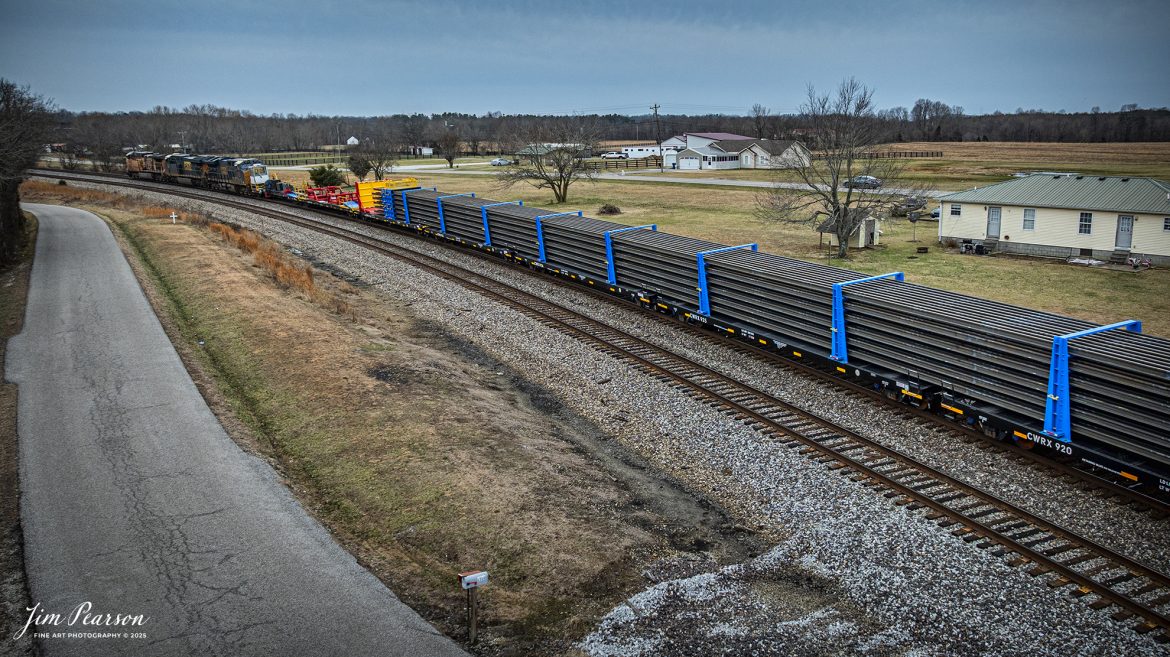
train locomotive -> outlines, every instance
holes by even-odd
[[[262,190],[270,178],[263,161],[253,158],[206,155],[192,155],[176,153],[164,154],[141,151],[134,151],[126,155],[126,174],[132,178],[146,178],[163,182],[181,182],[194,186],[243,193],[255,193]]]
[[[583,212],[560,212],[420,187],[410,178],[357,189],[358,199],[343,204],[310,194],[273,193],[253,184],[236,184],[227,189],[326,210],[406,230],[500,257],[511,263],[553,275],[741,341],[878,391],[892,401],[919,407],[1003,441],[1067,457],[1152,496],[1170,500],[1170,341],[1140,333],[1141,323],[1133,320],[1107,326],[913,284],[898,272],[875,276],[761,252],[755,244],[726,245],[658,231],[655,225],[633,226],[587,217]],[[157,154],[134,154],[143,164],[134,171],[128,155],[127,175],[174,182],[183,179],[171,166],[189,161],[194,172],[211,163],[198,156],[164,156],[160,164]],[[222,181],[192,176],[191,184],[224,187]]]

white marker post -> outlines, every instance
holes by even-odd
[[[170,216],[172,220],[172,224],[175,225],[177,219],[177,215],[173,210]]]
[[[468,618],[469,628],[469,642],[474,645],[477,639],[478,603],[478,588],[488,585],[488,571],[469,571],[458,574],[461,587],[467,591]]]

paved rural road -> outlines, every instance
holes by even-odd
[[[243,452],[225,433],[191,381],[105,224],[91,213],[53,206],[29,205],[41,220],[24,331],[9,342],[7,378],[19,385],[18,417],[25,552],[33,604],[63,617],[59,626],[40,625],[41,632],[143,632],[146,638],[43,638],[45,655],[466,655],[455,643],[440,634],[360,566],[293,499],[266,463]],[[68,612],[88,600],[94,614],[140,614],[150,617],[141,627],[68,626]]]

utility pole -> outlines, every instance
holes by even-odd
[[[649,109],[653,110],[656,129],[656,139],[659,150],[660,168],[660,172],[664,172],[664,164],[665,156],[662,144],[660,124],[658,112],[660,105],[656,103]]]

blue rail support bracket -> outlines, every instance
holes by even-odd
[[[381,196],[383,205],[384,217],[391,220],[397,220],[394,207],[393,190],[382,190]]]
[[[445,223],[445,219],[443,207],[443,199],[455,197],[468,197],[475,198],[475,193],[465,193],[461,194],[454,194],[439,196],[436,200],[440,225],[440,233],[445,235],[446,231]]]
[[[749,248],[753,251],[758,251],[758,243],[745,244],[698,252],[696,255],[698,275],[699,313],[705,316],[710,316],[710,311],[709,294],[707,282],[706,261],[706,256],[719,253]]]
[[[545,219],[560,216],[575,215],[579,217],[583,217],[583,211],[554,213],[535,217],[535,222],[538,246],[538,256],[539,262],[546,263],[546,254],[543,236],[543,226],[542,221]]]
[[[503,205],[516,205],[523,206],[523,200],[517,200],[519,201],[507,202],[501,202],[488,204],[481,206],[481,211],[484,233],[484,246],[491,246],[491,242],[488,212],[488,208]]]
[[[1071,426],[1069,340],[1107,331],[1122,329],[1135,333],[1142,333],[1142,323],[1137,320],[1128,320],[1116,323],[1053,337],[1049,382],[1046,402],[1044,434],[1061,442],[1071,442]]]
[[[830,359],[848,364],[848,356],[844,310],[844,294],[843,290],[845,286],[877,280],[892,278],[900,282],[905,281],[904,272],[894,272],[885,274],[837,283],[833,283],[831,337],[831,348]]]
[[[648,229],[653,231],[657,231],[657,224],[648,224],[650,225],[633,226],[607,231],[604,234],[606,252],[607,274],[607,282],[611,285],[616,285],[616,273],[611,235],[623,232],[641,229]]]

